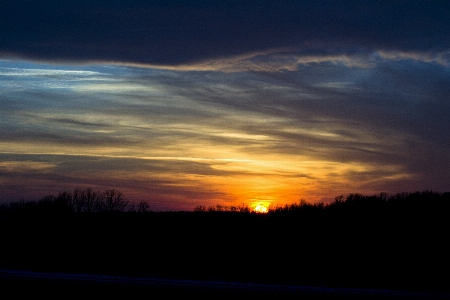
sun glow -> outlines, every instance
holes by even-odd
[[[258,213],[266,213],[268,212],[268,208],[265,206],[261,204],[257,204],[254,208],[254,211]]]

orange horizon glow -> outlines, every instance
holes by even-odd
[[[214,206],[219,205],[228,207],[233,206],[246,205],[253,211],[260,213],[266,213],[270,207],[276,207],[297,203],[302,199],[312,203],[330,201],[339,195],[351,192],[370,193],[376,193],[381,192],[370,188],[362,190],[358,188],[362,181],[355,181],[348,174],[358,172],[362,173],[375,170],[380,167],[366,164],[344,163],[321,161],[311,157],[294,156],[290,158],[280,155],[244,155],[236,151],[222,150],[221,154],[228,154],[227,157],[178,157],[156,156],[149,152],[142,156],[133,156],[114,153],[105,149],[101,152],[92,149],[86,153],[74,155],[75,148],[66,154],[63,153],[66,148],[61,148],[52,153],[29,153],[28,155],[61,155],[70,157],[85,156],[97,160],[102,159],[119,160],[117,159],[136,160],[144,163],[148,161],[162,163],[193,162],[231,175],[211,176],[205,176],[197,174],[190,174],[188,169],[182,174],[163,173],[157,174],[143,170],[131,173],[123,171],[111,171],[108,175],[108,183],[101,179],[99,183],[104,186],[115,183],[111,188],[117,188],[132,200],[139,201],[153,200],[146,191],[152,187],[138,186],[134,189],[120,187],[121,182],[131,181],[138,177],[143,183],[152,181],[156,179],[173,183],[166,187],[169,193],[163,197],[156,194],[153,198],[169,199],[174,204],[196,200],[195,194],[207,188],[214,193],[210,196],[206,196],[190,205],[193,209],[196,205]],[[0,171],[31,173],[35,172],[50,173],[58,167],[57,163],[22,161],[24,162],[5,161],[0,163]],[[100,171],[94,171],[89,174],[91,179],[96,180],[104,174]],[[190,193],[182,193],[187,189]],[[82,177],[87,176],[81,172]],[[397,176],[408,176],[401,174]]]

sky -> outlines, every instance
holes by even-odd
[[[32,200],[77,188],[118,189],[132,202],[147,201],[152,210],[192,210],[195,206],[240,205],[273,207],[305,200],[312,203],[332,201],[336,196],[352,193],[372,194],[423,191],[450,192],[450,1],[138,1],[134,0],[46,1],[15,0],[0,2],[0,203],[23,199]]]

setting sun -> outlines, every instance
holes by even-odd
[[[266,213],[268,212],[268,208],[266,206],[259,204],[255,206],[254,211],[258,213]]]

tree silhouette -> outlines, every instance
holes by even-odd
[[[99,200],[101,201],[101,210],[107,212],[124,212],[126,209],[129,203],[124,197],[122,193],[123,192],[118,191],[114,189],[109,189],[111,190],[106,190],[103,194],[103,199]]]

